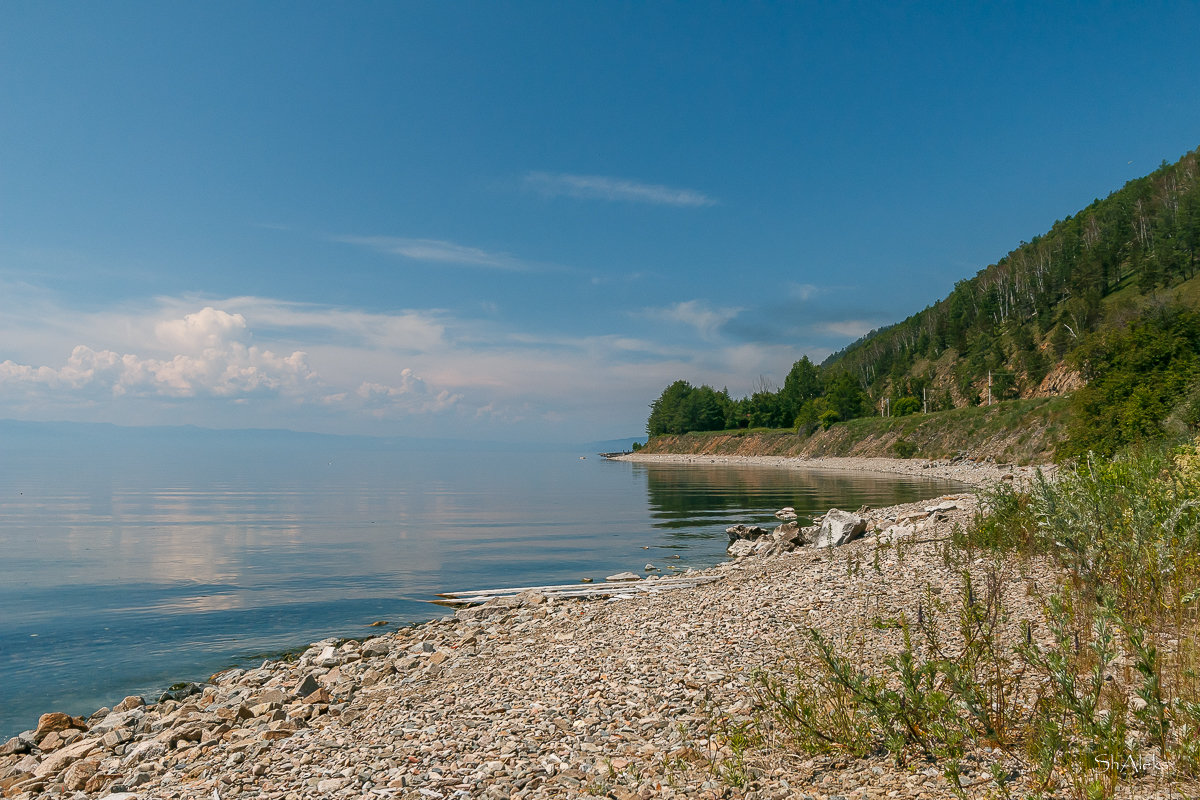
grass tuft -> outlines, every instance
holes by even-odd
[[[900,650],[873,668],[838,650],[821,632],[813,629],[789,676],[759,678],[759,701],[770,725],[802,752],[863,756],[885,751],[902,764],[916,758],[937,763],[954,791],[961,795],[960,760],[974,748],[987,746],[1021,759],[1037,781],[1036,794],[1061,790],[1080,800],[1118,797],[1122,787],[1156,770],[1169,781],[1200,778],[1200,645],[1196,644],[1200,609],[1200,441],[1171,448],[1142,448],[1108,461],[1089,457],[1051,482],[1041,475],[1024,491],[1003,484],[981,497],[986,512],[951,537],[945,557],[948,564],[975,565],[976,572],[963,570],[961,597],[947,609],[929,592],[918,605],[917,618],[879,621],[879,628],[900,630]],[[1023,622],[1015,638],[1004,603],[1002,565],[1036,560],[1053,563],[1065,578],[1042,598],[1043,620]],[[939,634],[946,614],[956,614],[956,635],[947,643]],[[1009,796],[1008,770],[995,768],[994,791]]]

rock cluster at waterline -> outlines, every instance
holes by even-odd
[[[770,531],[759,526],[736,525],[725,529],[730,541],[726,554],[736,558],[751,556],[770,556],[793,551],[801,547],[824,548],[842,546],[858,539],[869,530],[881,532],[887,542],[914,533],[916,522],[927,520],[941,512],[974,508],[974,499],[961,496],[946,496],[936,505],[904,513],[898,525],[885,518],[870,518],[834,508],[814,520],[815,525],[802,527],[793,521],[785,523]],[[793,509],[788,508],[776,513],[779,518],[796,517]]]
[[[754,675],[760,670],[783,670],[811,626],[847,646],[865,631],[884,639],[896,632],[870,627],[870,617],[914,616],[922,596],[952,598],[963,589],[960,568],[945,566],[939,540],[971,518],[974,498],[961,496],[858,513],[869,522],[862,538],[835,548],[804,547],[772,558],[740,559],[704,572],[720,579],[690,590],[638,595],[618,601],[558,601],[535,592],[459,612],[453,617],[359,641],[330,640],[313,645],[295,661],[270,661],[254,669],[228,671],[150,707],[135,698],[84,719],[49,714],[36,729],[7,743],[0,755],[0,791],[12,798],[119,798],[145,800],[368,798],[411,800],[466,798],[702,798],[882,800],[889,797],[940,800],[955,796],[937,768],[899,768],[887,757],[859,759],[734,751],[729,733],[754,715]],[[974,753],[963,762],[969,797],[986,798],[992,763],[1016,769],[999,751]],[[1003,585],[1014,622],[1040,614],[1026,582],[1053,580],[1053,576],[1011,574]],[[736,764],[745,782],[735,786],[727,778]]]
[[[395,797],[416,800],[439,797],[721,797],[731,789],[712,772],[725,747],[712,727],[721,714],[744,718],[751,708],[750,678],[780,636],[792,634],[789,618],[806,619],[794,586],[809,583],[811,601],[844,591],[845,566],[829,557],[855,550],[858,543],[832,550],[811,549],[783,556],[728,563],[707,572],[722,578],[706,586],[612,602],[556,602],[534,592],[458,612],[454,617],[360,641],[327,640],[313,645],[295,661],[270,661],[253,670],[229,670],[149,707],[136,697],[84,719],[48,713],[35,729],[8,741],[0,757],[0,789],[9,797],[205,798]],[[889,518],[894,523],[915,508],[903,508]]]
[[[787,522],[770,531],[758,526],[737,525],[726,529],[731,541],[726,553],[735,558],[742,558],[748,556],[770,556],[792,551],[811,542],[811,533],[817,529],[813,527],[802,528],[795,522]]]

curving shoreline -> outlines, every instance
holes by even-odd
[[[295,661],[266,661],[258,669],[225,671],[191,696],[145,708],[136,697],[84,719],[46,714],[22,751],[0,756],[0,791],[22,800],[53,796],[138,800],[254,796],[262,798],[391,797],[421,800],[434,797],[539,798],[748,797],[719,776],[719,767],[731,755],[718,723],[749,719],[754,674],[791,646],[798,624],[819,611],[830,629],[849,624],[853,609],[828,593],[846,579],[845,559],[868,552],[870,539],[829,551],[810,550],[774,557],[725,562],[702,572],[720,579],[692,589],[641,595],[615,601],[561,601],[530,594],[365,640],[328,640],[314,644]],[[892,770],[881,776],[864,764],[856,779],[895,791],[917,786],[930,797],[940,797],[937,779]],[[875,511],[880,522],[920,510],[924,501]],[[842,587],[847,597],[860,597],[875,581],[854,580]],[[888,596],[902,602],[913,594],[898,580],[888,580]],[[779,790],[800,780],[786,771],[763,782]],[[954,587],[958,576],[942,567],[925,577]],[[964,508],[940,519],[938,525],[970,513]]]
[[[814,457],[665,454],[635,453],[617,456],[613,460],[650,463],[708,464],[774,467],[805,470],[821,470],[851,472],[871,472],[952,480],[981,489],[1002,480],[1015,480],[1022,483],[1033,479],[1039,470],[1047,474],[1054,474],[1054,465],[1024,466],[1001,464],[988,461],[903,459],[879,457]]]
[[[733,746],[729,731],[751,720],[757,671],[782,672],[810,626],[846,645],[867,634],[875,659],[897,647],[896,633],[871,627],[871,618],[913,615],[926,589],[951,598],[962,588],[961,568],[946,565],[941,540],[976,513],[973,495],[962,494],[871,510],[872,527],[880,531],[903,521],[911,530],[900,549],[871,536],[841,547],[730,561],[700,572],[719,579],[691,589],[647,594],[611,601],[558,601],[531,593],[362,641],[328,640],[314,644],[294,661],[266,661],[257,669],[225,671],[193,695],[146,708],[136,698],[84,720],[47,714],[29,742],[0,755],[0,790],[6,797],[107,798],[111,800],[267,798],[589,798],[812,798],[955,797],[939,770],[899,768],[888,758],[815,757]],[[662,455],[628,459],[873,471],[948,478],[981,487],[1006,475],[1026,481],[1035,471],[981,464],[931,464],[891,459],[772,459]],[[1005,572],[1003,587],[1014,620],[1041,618],[1028,582],[1050,583],[1054,574]],[[978,752],[969,797],[986,798],[990,764],[1020,769],[1002,752]],[[1175,797],[1156,785],[1133,797]],[[735,767],[748,781],[730,780]]]

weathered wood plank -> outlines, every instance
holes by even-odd
[[[653,580],[610,582],[595,584],[575,584],[502,588],[440,593],[436,595],[439,599],[431,602],[446,605],[476,605],[495,599],[510,597],[526,592],[536,592],[556,599],[598,597],[626,594],[646,593],[694,587],[714,582],[722,577],[718,575],[666,577]]]
[[[604,582],[592,584],[580,583],[541,586],[511,587],[497,589],[469,590],[440,593],[436,596],[461,598],[476,595],[487,595],[500,594],[509,595],[529,591],[549,593],[591,588],[611,587],[646,586],[657,585],[670,586],[708,583],[717,580],[721,576],[709,575],[664,577],[657,579],[649,579],[625,581]]]

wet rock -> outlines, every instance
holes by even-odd
[[[727,554],[734,558],[742,558],[756,554],[756,547],[754,541],[747,539],[737,539],[730,544],[727,549]]]
[[[642,579],[637,574],[630,572],[622,572],[606,577],[605,580],[611,582],[636,581]]]
[[[739,540],[755,540],[770,533],[768,530],[759,526],[747,526],[743,524],[727,527],[726,532],[731,542]]]
[[[172,686],[166,691],[162,693],[158,699],[159,704],[169,701],[174,701],[178,702],[193,696],[201,694],[203,690],[203,685],[192,682],[183,682]]]

